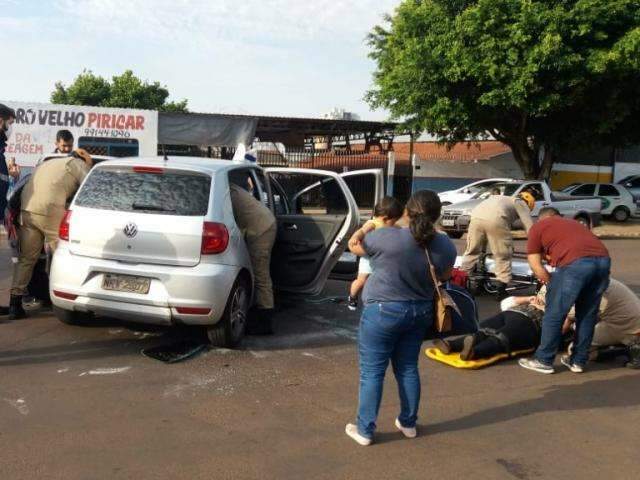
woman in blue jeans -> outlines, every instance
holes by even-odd
[[[378,229],[365,236],[358,230],[349,241],[350,251],[359,256],[369,255],[373,271],[366,284],[363,294],[364,308],[360,323],[358,339],[360,375],[359,401],[357,423],[346,425],[346,433],[362,446],[372,444],[381,399],[385,373],[390,360],[397,382],[401,406],[400,413],[395,422],[396,427],[409,439],[417,436],[416,423],[420,398],[420,381],[418,369],[418,360],[421,347],[426,331],[433,324],[433,308],[434,286],[430,276],[425,249],[428,249],[439,278],[448,278],[456,258],[456,248],[445,234],[436,232],[434,224],[440,216],[441,204],[436,192],[424,190],[414,194],[406,204],[405,215],[409,222],[409,228],[390,227]]]

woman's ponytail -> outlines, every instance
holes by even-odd
[[[410,220],[410,230],[415,240],[421,247],[426,248],[429,244],[436,234],[435,224],[440,217],[441,209],[441,202],[438,196],[435,192],[428,190],[422,190],[415,193],[409,200],[406,206],[407,214]]]

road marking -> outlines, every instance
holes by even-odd
[[[71,369],[68,367],[60,369],[59,370],[58,368],[57,373],[65,373],[69,371]]]
[[[109,375],[122,373],[131,369],[131,366],[126,367],[112,368],[102,368],[94,369],[81,373],[77,376],[94,375]]]
[[[27,405],[25,400],[22,398],[17,399],[13,400],[8,398],[3,398],[4,401],[13,407],[18,410],[19,413],[26,416],[29,412],[29,409]]]

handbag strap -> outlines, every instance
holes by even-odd
[[[430,254],[428,248],[425,248],[425,251],[428,263],[428,267],[432,281],[433,281],[434,287],[438,297],[442,296],[440,289],[439,281],[438,281],[436,273],[435,268],[431,260]]]

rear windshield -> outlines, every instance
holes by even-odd
[[[128,169],[110,169],[95,169],[89,176],[76,197],[75,204],[82,207],[106,210],[187,216],[204,216],[208,209],[211,180],[209,176],[187,172],[169,171],[162,173],[148,173],[134,172]]]

